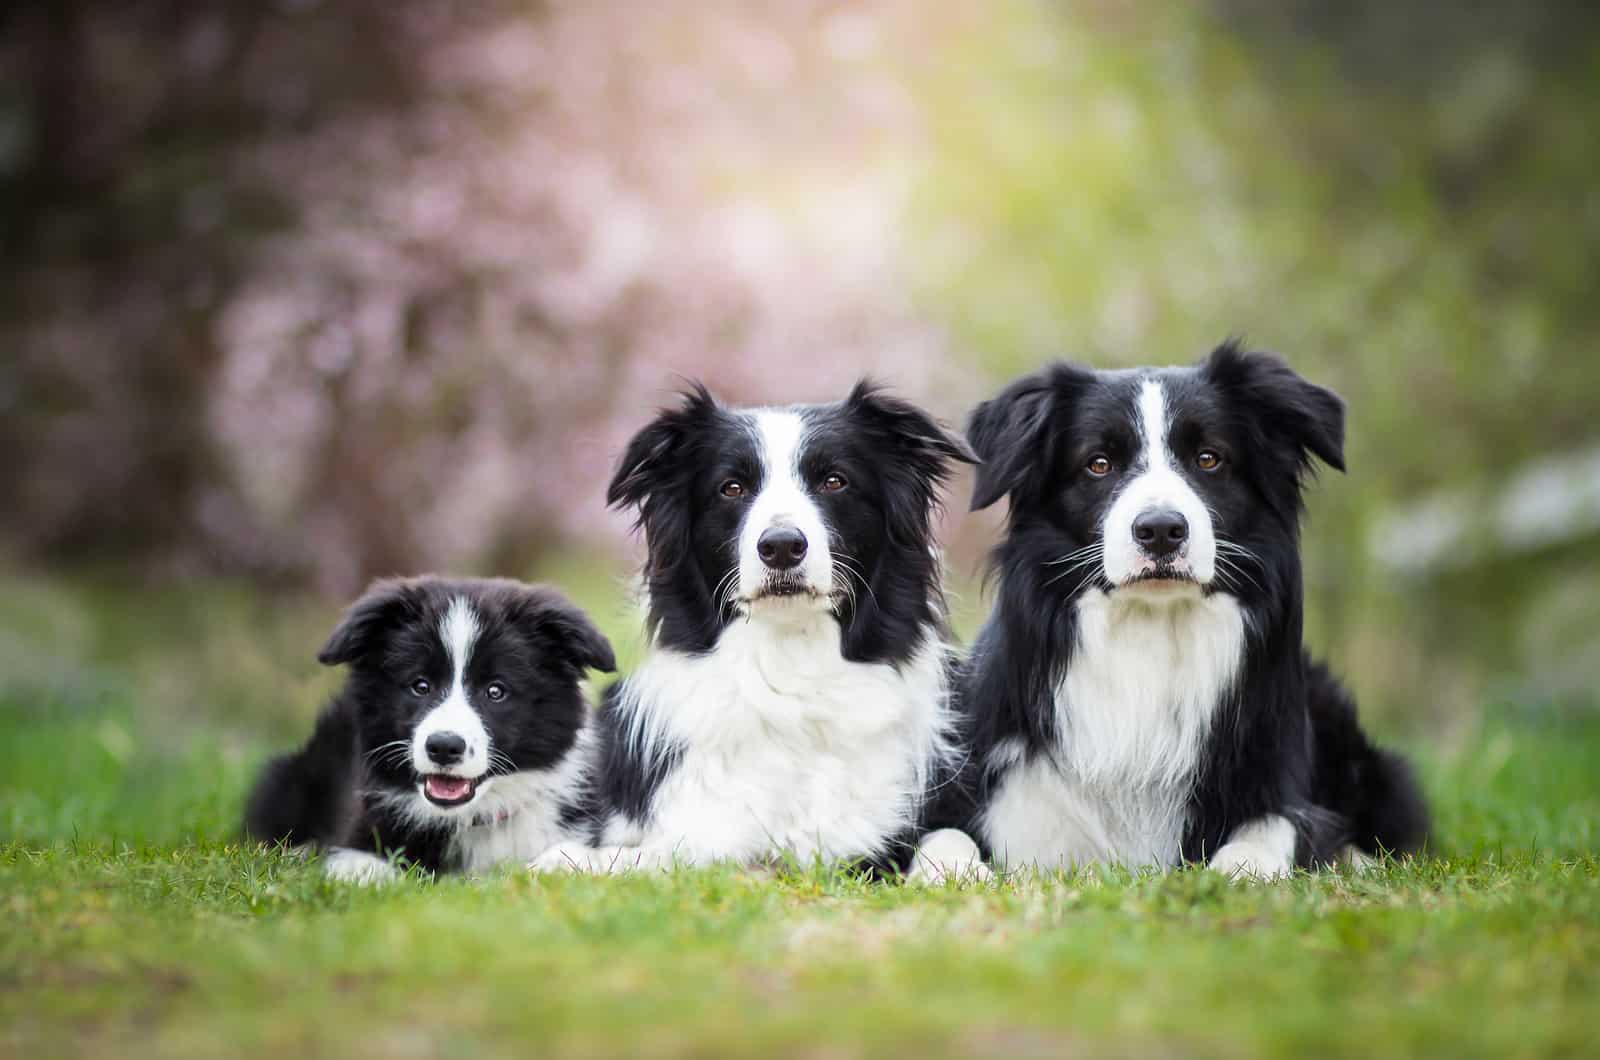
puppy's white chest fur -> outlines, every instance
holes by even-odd
[[[1058,740],[1049,753],[1026,756],[1019,741],[1000,746],[991,765],[1003,767],[1003,778],[985,814],[984,827],[997,859],[1007,865],[1069,866],[1105,862],[1136,866],[1170,866],[1179,862],[1191,788],[1216,709],[1236,679],[1243,654],[1245,629],[1243,612],[1231,596],[1187,594],[1181,599],[1163,599],[1125,590],[1113,595],[1093,591],[1078,603],[1078,640],[1068,670],[1054,692]]]
[[[935,759],[949,753],[950,716],[944,674],[944,648],[931,629],[915,656],[903,666],[849,662],[840,655],[840,631],[832,617],[797,604],[779,604],[783,610],[729,626],[712,653],[696,656],[658,650],[631,679],[619,708],[627,712],[623,732],[639,752],[656,756],[676,748],[677,762],[653,796],[647,821],[613,818],[602,837],[606,845],[642,846],[684,862],[757,858],[785,851],[803,861],[879,853],[887,840],[913,824]]]
[[[544,771],[525,771],[495,778],[480,795],[472,819],[457,831],[454,842],[464,873],[479,873],[506,863],[524,863],[579,833],[563,822],[563,808],[573,801],[593,758],[591,730],[585,729],[574,747],[556,768]]]

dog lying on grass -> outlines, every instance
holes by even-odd
[[[430,872],[483,870],[505,861],[524,863],[546,849],[579,834],[580,809],[593,760],[590,714],[579,687],[586,670],[614,671],[612,646],[583,613],[553,590],[506,580],[454,580],[422,577],[378,581],[349,610],[318,656],[323,664],[349,666],[345,687],[323,712],[307,745],[266,764],[248,800],[245,831],[257,840],[321,847],[329,876],[357,882],[379,882],[397,875],[396,861]]]

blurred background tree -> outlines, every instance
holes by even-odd
[[[219,578],[346,595],[372,574],[431,568],[531,574],[578,555],[610,571],[624,569],[626,518],[603,511],[604,479],[624,439],[685,375],[704,378],[731,400],[825,399],[873,372],[953,419],[1007,377],[1062,355],[1104,365],[1193,360],[1230,333],[1278,351],[1350,400],[1350,477],[1327,476],[1313,497],[1308,546],[1312,633],[1371,702],[1441,723],[1490,698],[1544,704],[1590,699],[1600,672],[1600,364],[1591,276],[1600,230],[1594,126],[1600,111],[1600,16],[1591,5],[1210,0],[1206,4],[1000,1],[661,4],[440,0],[61,0],[0,8],[0,437],[9,563],[38,580],[93,570],[145,584]],[[992,518],[950,519],[953,567],[970,576],[992,536]]]

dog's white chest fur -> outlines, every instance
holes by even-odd
[[[1124,591],[1117,594],[1089,593],[1078,604],[1078,641],[1069,668],[1055,691],[1058,743],[1050,753],[1025,757],[1020,742],[997,747],[995,766],[1009,764],[982,822],[997,861],[1008,866],[1067,867],[1099,862],[1170,867],[1180,860],[1190,790],[1216,709],[1236,678],[1244,649],[1245,619],[1235,599],[1223,594],[1164,601]]]
[[[504,863],[524,863],[578,833],[563,823],[562,808],[572,800],[593,757],[590,748],[592,741],[587,728],[580,736],[579,742],[556,768],[544,771],[524,771],[493,779],[489,788],[480,794],[472,821],[457,831],[454,842],[464,873],[482,873]]]
[[[805,861],[878,853],[889,839],[914,823],[934,760],[948,752],[950,725],[942,645],[931,630],[915,656],[901,667],[845,661],[839,651],[839,628],[830,615],[786,604],[785,611],[729,626],[712,653],[696,656],[658,650],[630,680],[628,698],[617,705],[628,712],[626,735],[642,750],[679,749],[676,765],[654,794],[648,821],[615,818],[605,830],[604,844],[646,848],[654,857],[697,863],[720,859],[748,860],[785,852]]]

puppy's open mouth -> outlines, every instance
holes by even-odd
[[[423,777],[422,787],[424,796],[433,804],[444,807],[460,806],[469,802],[474,798],[481,778],[471,778],[451,776],[439,774],[430,774]]]

